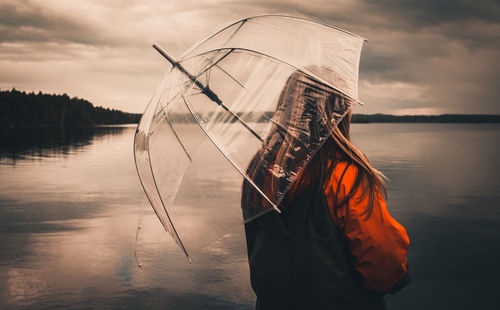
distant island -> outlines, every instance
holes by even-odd
[[[0,128],[11,127],[35,127],[58,126],[87,126],[138,123],[141,114],[123,112],[118,110],[95,106],[87,100],[75,97],[70,98],[67,94],[58,95],[56,94],[46,94],[41,92],[35,93],[34,92],[28,93],[14,89],[8,91],[0,91]]]
[[[58,126],[87,126],[138,123],[142,114],[124,112],[117,110],[95,106],[87,100],[66,95],[46,94],[39,92],[35,94],[34,92],[28,93],[14,89],[8,91],[0,91],[0,128],[11,127],[35,127]],[[482,114],[453,114],[431,115],[403,115],[377,114],[353,114],[352,123],[500,123],[500,115]],[[272,117],[273,111],[263,113],[235,113],[240,117],[248,122],[262,122]],[[185,115],[169,114],[171,120],[178,122],[187,122]],[[225,116],[220,111],[215,119],[233,122],[237,120]],[[205,118],[200,115],[201,119]]]
[[[351,121],[353,123],[500,123],[500,115],[484,114],[452,114],[430,115],[401,115],[379,114],[353,114]],[[262,112],[256,113],[250,112],[242,113],[240,112],[234,113],[240,118],[247,122],[256,122],[258,123],[265,122],[273,117],[273,112],[268,111],[263,113]],[[238,120],[225,112],[221,111],[213,118],[213,114],[203,115],[198,115],[199,118],[207,122],[209,118],[222,122],[235,122]],[[192,122],[184,114],[168,114],[171,121],[183,123]]]
[[[500,115],[484,114],[452,114],[430,115],[401,115],[379,114],[353,114],[352,119],[352,123],[500,123]]]

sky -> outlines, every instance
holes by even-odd
[[[87,99],[95,105],[142,113],[164,74],[171,67],[150,45],[158,42],[174,56],[179,56],[194,43],[220,26],[253,15],[277,13],[303,17],[333,25],[357,34],[370,40],[364,46],[360,62],[359,99],[366,104],[355,108],[355,113],[428,114],[456,113],[500,114],[500,0],[494,0],[381,0],[377,1],[363,0],[248,0],[234,1],[212,0],[49,0],[0,0],[0,90],[11,89],[62,94]]]

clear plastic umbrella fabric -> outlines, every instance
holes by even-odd
[[[144,113],[136,132],[134,147],[137,170],[147,196],[161,223],[188,256],[220,237],[244,221],[249,221],[270,211],[283,211],[280,203],[301,172],[331,133],[336,125],[357,101],[358,70],[363,38],[333,27],[294,17],[268,15],[248,18],[225,27],[191,47],[178,61],[182,69],[174,67],[167,73]],[[252,195],[260,195],[262,203],[242,203],[243,188],[252,188]]]

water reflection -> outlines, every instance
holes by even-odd
[[[134,167],[132,149],[134,127],[94,128],[87,131],[42,133],[17,131],[2,135],[0,178],[0,309],[80,309],[84,308],[149,309],[252,309],[254,297],[250,287],[242,226],[236,229],[194,256],[194,263],[190,266],[182,252],[164,230],[147,203]],[[407,227],[411,241],[409,259],[413,284],[397,295],[388,297],[388,303],[394,309],[450,309],[491,308],[497,285],[500,233],[499,183],[500,126],[483,124],[354,124],[352,135],[355,141],[369,157],[372,163],[390,178],[388,206],[392,215]],[[142,227],[138,235],[136,228],[138,224]]]
[[[355,126],[353,134],[356,141],[370,157],[371,161],[390,178],[388,206],[391,212],[408,230],[411,242],[409,255],[410,269],[414,283],[402,293],[388,298],[389,305],[396,309],[487,309],[492,307],[497,285],[496,280],[499,274],[495,266],[500,258],[500,249],[496,246],[500,241],[500,210],[498,206],[500,178],[498,158],[500,158],[500,126],[496,124],[373,124]]]
[[[189,265],[184,255],[159,223],[146,201],[133,164],[132,144],[135,127],[116,128],[98,128],[82,131],[44,133],[40,141],[36,141],[36,132],[18,144],[12,136],[9,144],[3,144],[0,171],[0,262],[0,309],[49,308],[57,307],[65,309],[98,308],[142,309],[146,308],[197,309],[202,305],[214,309],[250,309],[254,300],[249,284],[242,230],[237,230],[197,254],[194,265]],[[137,224],[143,227],[136,241]],[[55,135],[56,143],[50,141],[51,134]],[[136,266],[136,256],[142,267]]]
[[[46,157],[67,154],[89,145],[94,141],[104,136],[121,134],[127,128],[132,126],[99,126],[95,127],[43,127],[3,128],[0,132],[0,163],[15,164],[16,160],[23,159],[32,159],[34,160]]]

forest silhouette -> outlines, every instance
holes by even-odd
[[[50,94],[19,91],[13,88],[11,91],[0,91],[0,127],[22,127],[26,126],[33,127],[58,126],[85,126],[138,123],[141,114],[123,112],[118,110],[95,106],[87,100],[75,97],[70,98],[67,94],[58,95],[56,94]]]

